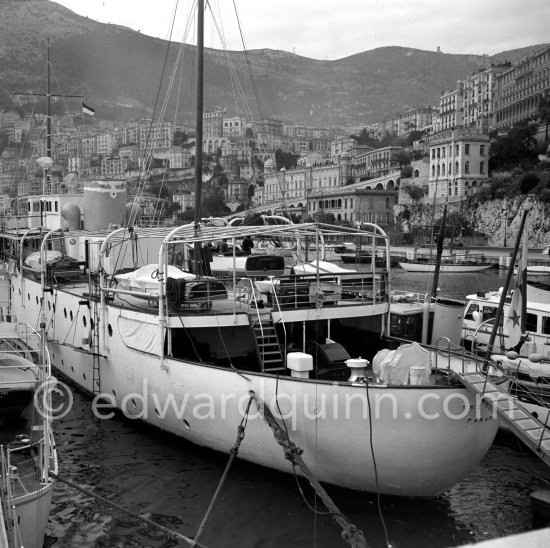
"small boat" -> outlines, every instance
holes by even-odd
[[[40,337],[29,325],[2,322],[0,326],[0,448],[1,461],[0,492],[2,521],[0,525],[0,546],[10,548],[42,548],[55,484],[49,472],[57,473],[57,458],[49,414],[51,410],[50,394],[55,382],[51,374],[48,352],[42,346]]]
[[[460,261],[458,262],[442,262],[439,270],[443,273],[466,273],[479,272],[493,267],[493,264],[487,263],[482,263],[471,261]],[[435,272],[436,267],[435,262],[427,261],[428,262],[419,261],[401,262],[398,263],[401,268],[407,272],[416,272],[431,273]]]
[[[546,303],[550,302],[550,283],[545,280],[531,280],[527,279],[527,293],[529,301],[537,302]]]
[[[478,348],[484,349],[489,341],[490,334],[493,328],[493,323],[501,297],[501,291],[481,292],[467,296],[467,304],[463,322],[463,343],[469,346],[468,340],[475,336]],[[542,352],[545,348],[550,349],[550,331],[549,327],[550,317],[550,301],[532,301],[532,295],[528,288],[528,298],[526,306],[527,318],[526,328],[529,333],[529,341],[525,341],[530,345],[529,353]],[[497,346],[495,350],[499,349],[503,352],[509,348],[508,339],[508,334],[499,328],[495,342]],[[511,294],[509,294],[504,304],[504,315],[507,315],[511,302]]]
[[[550,277],[550,266],[538,265],[528,265],[527,270],[527,276],[530,278],[540,278],[538,277],[546,278]],[[514,271],[517,275],[517,267],[515,267]]]

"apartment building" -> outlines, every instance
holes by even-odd
[[[496,83],[498,75],[507,69],[511,65],[508,63],[490,67],[466,78],[463,83],[464,87],[463,100],[463,121],[464,127],[471,127],[479,129],[486,133],[488,133],[490,127],[494,125],[493,115],[495,110],[496,90]]]
[[[352,167],[352,176],[357,180],[364,180],[389,174],[389,172],[400,168],[398,157],[403,152],[403,148],[398,146],[390,146],[377,149],[371,148],[362,153],[358,154],[351,159]]]
[[[436,132],[462,126],[464,122],[463,116],[464,88],[463,84],[460,80],[457,84],[457,89],[444,93],[440,98],[439,112],[436,121],[435,130]]]
[[[429,199],[436,202],[453,201],[459,201],[475,193],[488,178],[489,142],[489,137],[480,130],[454,128],[456,129],[443,131],[435,135],[429,147],[430,155],[429,177],[428,181],[429,189]]]
[[[256,196],[257,204],[262,205],[279,202],[284,198],[288,199],[305,198],[309,193],[330,192],[346,186],[351,174],[350,165],[350,154],[342,155],[341,161],[334,164],[309,166],[297,169],[276,171],[271,160],[267,161],[264,167],[264,186]]]
[[[496,78],[496,96],[494,122],[493,127],[500,130],[510,128],[517,122],[523,119],[536,116],[541,96],[550,96],[550,47],[546,47],[540,51],[519,61],[519,62],[498,74]]]
[[[351,188],[344,188],[323,194],[311,193],[307,200],[306,205],[308,216],[313,216],[319,213],[332,213],[337,221],[362,222],[375,223],[381,226],[394,225],[393,207],[396,203],[397,197],[397,191],[371,190],[363,190]]]

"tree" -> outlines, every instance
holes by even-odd
[[[534,136],[537,130],[537,124],[524,120],[516,123],[508,132],[505,136],[498,137],[490,144],[490,165],[491,169],[500,168],[504,169],[522,164],[531,165],[536,159],[536,140]]]
[[[278,171],[284,167],[286,170],[295,168],[297,165],[297,161],[299,156],[287,151],[283,151],[282,149],[277,149],[275,152],[275,160],[277,167]]]
[[[180,131],[176,131],[173,136],[172,143],[173,146],[179,147],[183,148],[188,138],[185,132]]]

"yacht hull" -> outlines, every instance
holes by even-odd
[[[105,313],[105,339],[100,338],[99,368],[102,400],[121,410],[129,419],[140,420],[203,446],[226,453],[232,449],[252,392],[263,401],[288,429],[291,440],[304,451],[302,457],[319,480],[351,489],[374,491],[401,496],[434,496],[460,481],[483,457],[491,444],[498,426],[489,409],[476,405],[474,396],[461,386],[388,386],[314,381],[249,372],[239,373],[231,369],[169,358],[162,362],[158,355],[132,349],[118,327],[120,316],[156,324],[158,317],[107,305]],[[94,356],[85,342],[90,340],[90,323],[81,319],[91,312],[77,295],[56,289],[46,297],[47,302],[52,365],[84,391],[94,394]],[[286,472],[293,470],[253,400],[239,456],[248,461]],[[27,279],[22,301],[26,304],[17,311],[18,318],[36,321],[37,309],[33,305],[40,294],[40,284]],[[100,417],[112,418],[111,410],[100,406],[96,397],[93,404]]]

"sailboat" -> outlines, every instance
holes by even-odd
[[[56,379],[52,378],[48,353],[39,334],[26,324],[1,322],[0,327],[0,452],[1,463],[0,484],[0,546],[8,548],[42,548],[53,494],[55,481],[50,476],[50,472],[57,473],[57,457],[51,425],[51,407],[50,394]]]
[[[395,341],[383,342],[389,319],[389,238],[378,225],[366,223],[359,229],[313,223],[243,226],[201,219],[203,105],[202,101],[203,1],[198,0],[198,24],[195,221],[184,226],[145,228],[136,227],[133,204],[126,207],[124,190],[118,181],[85,182],[81,197],[52,193],[27,199],[49,201],[54,205],[42,217],[42,225],[32,227],[30,213],[13,229],[1,234],[11,294],[11,315],[22,321],[35,322],[42,309],[54,368],[93,398],[92,405],[99,419],[107,417],[104,404],[119,409],[129,420],[139,420],[213,450],[226,452],[234,446],[236,433],[244,429],[246,436],[239,449],[239,458],[277,470],[294,473],[293,456],[297,451],[319,481],[352,489],[406,496],[434,496],[457,483],[479,463],[491,445],[498,426],[490,409],[476,400],[473,393],[449,374],[451,362],[463,363],[465,355],[416,345],[397,348]],[[247,235],[256,242],[273,236],[301,251],[314,241],[317,251],[323,241],[356,241],[385,250],[385,265],[374,272],[331,272],[291,270],[280,255],[223,256],[223,276],[216,274],[216,256],[207,250],[209,242],[227,239],[235,247]],[[357,318],[371,326],[374,336],[350,327]],[[267,415],[273,415],[279,432],[286,432],[286,442],[277,437]]]

